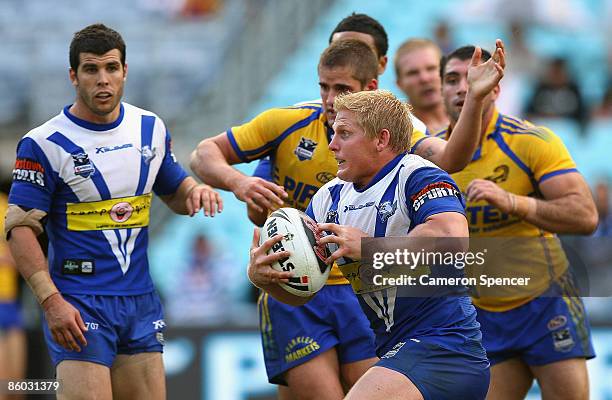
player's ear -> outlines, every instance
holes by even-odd
[[[123,67],[123,80],[125,81],[127,79],[128,69],[128,65],[126,62]]]
[[[499,84],[493,88],[491,92],[492,100],[495,101],[497,100],[500,94],[501,90],[501,88]]]
[[[378,83],[377,79],[373,79],[366,85],[365,90],[377,90],[378,88]]]
[[[77,75],[76,71],[71,68],[69,68],[69,78],[71,82],[71,83],[74,87],[78,86],[78,82]]]
[[[388,129],[384,128],[378,134],[377,147],[377,151],[382,151],[389,146],[390,140],[390,132]]]
[[[378,74],[381,75],[385,72],[386,66],[388,61],[388,57],[386,56],[381,56],[383,57],[379,57],[379,61]]]

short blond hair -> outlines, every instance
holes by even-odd
[[[419,49],[426,48],[430,48],[434,49],[437,53],[440,60],[442,56],[442,52],[439,46],[433,41],[429,39],[423,38],[415,38],[404,41],[395,52],[394,61],[394,65],[397,77],[400,73],[399,68],[399,60],[403,55]]]
[[[401,101],[388,90],[374,90],[343,94],[337,96],[334,102],[334,109],[338,112],[342,110],[349,110],[356,114],[358,122],[364,130],[367,137],[372,138],[376,137],[382,129],[387,129],[390,133],[390,147],[395,151],[399,153],[407,152],[410,148],[410,143],[413,127],[410,116],[411,110],[410,105]]]

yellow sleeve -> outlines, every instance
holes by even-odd
[[[413,129],[413,130],[410,141],[410,153],[414,154],[414,153],[419,144],[420,145],[423,140],[429,137],[430,136],[426,134],[422,131],[417,129]]]
[[[560,138],[549,129],[544,127],[534,127],[527,136],[525,135],[524,151],[527,156],[526,159],[536,181],[539,183],[554,176],[570,172],[577,172],[576,165],[569,152]]]
[[[280,142],[293,131],[300,128],[303,124],[318,116],[317,111],[310,108],[277,108],[268,110],[260,114],[250,121],[242,125],[233,127],[227,131],[228,138],[234,150],[243,162],[247,162],[264,157],[271,154]]]

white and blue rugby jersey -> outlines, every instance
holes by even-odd
[[[146,293],[155,290],[149,274],[147,255],[149,217],[152,193],[166,195],[174,193],[187,175],[172,154],[170,137],[162,120],[155,114],[122,102],[118,120],[109,124],[94,124],[80,119],[69,113],[70,106],[66,106],[60,114],[26,134],[19,143],[9,202],[27,209],[36,208],[47,212],[46,229],[49,239],[49,266],[52,279],[63,294],[133,295]]]
[[[449,175],[430,162],[418,156],[401,154],[391,161],[380,171],[366,187],[358,188],[351,183],[336,178],[324,185],[314,196],[306,213],[318,222],[329,222],[356,227],[373,237],[407,236],[408,232],[432,215],[445,212],[456,212],[465,215],[463,198],[455,183]],[[359,277],[359,262],[351,262],[339,267],[349,280],[376,335],[377,353],[381,357],[396,344],[407,339],[423,339],[450,348],[463,346],[467,340],[479,341],[481,337],[478,324],[475,319],[475,310],[467,296],[447,297],[425,297],[403,296],[401,287],[366,285]]]

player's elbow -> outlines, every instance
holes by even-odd
[[[203,169],[202,165],[207,156],[210,152],[208,148],[210,146],[209,139],[205,139],[198,144],[195,150],[191,153],[190,160],[190,167],[193,172],[201,178],[202,178],[200,171]]]
[[[580,233],[586,235],[590,235],[596,230],[599,223],[599,216],[597,210],[593,207],[594,208],[588,212],[587,217],[583,219],[582,230]]]

